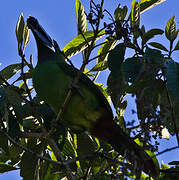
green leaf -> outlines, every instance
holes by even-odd
[[[3,148],[3,152],[0,153],[0,162],[3,163],[7,162],[10,158],[9,157],[8,153],[4,151],[4,150]]]
[[[142,13],[148,10],[161,3],[167,0],[140,0],[139,4],[140,2],[140,9],[141,13]]]
[[[83,6],[81,2],[79,1],[81,0],[76,0],[76,12],[77,24],[77,28],[78,34],[79,34],[83,33],[87,31],[87,23],[85,11]]]
[[[178,112],[179,106],[179,102],[178,98],[177,98],[171,94],[171,91],[168,91],[168,94],[167,92],[165,89],[167,88],[165,87],[164,86],[164,90],[160,97],[160,113],[162,117],[164,124],[168,130],[171,135],[174,135],[176,131],[175,130],[175,125],[176,125],[177,129],[179,129],[179,110]],[[177,124],[174,125],[174,122],[172,118],[173,114],[174,111],[175,115],[175,123]],[[173,109],[173,111],[171,111],[171,104],[172,102]],[[169,95],[171,103],[170,101],[169,103],[169,99],[168,96]]]
[[[23,31],[23,51],[29,42],[30,38],[30,30],[27,25],[27,23],[25,23]]]
[[[23,37],[24,25],[25,25],[24,21],[23,14],[21,13],[18,20],[16,27],[16,36],[18,43],[19,47],[23,46],[22,45]]]
[[[125,90],[127,83],[125,82],[122,74],[121,71],[120,71],[117,77],[114,78],[113,74],[111,72],[109,76],[108,75],[107,85],[107,89],[108,93],[110,96],[112,101],[115,108],[117,108],[120,103],[121,102],[123,97],[126,95],[124,90]]]
[[[7,131],[9,136],[14,139],[17,140],[19,135],[20,129],[17,119],[18,118],[14,118],[16,117],[11,113],[13,112],[9,112],[8,120],[7,127]]]
[[[15,86],[10,86],[12,87],[6,87],[5,90],[8,95],[8,103],[13,107],[13,111],[15,112],[16,117],[17,117],[19,122],[21,122],[24,117],[24,111],[22,107],[22,104],[23,100],[20,94],[19,88]]]
[[[105,43],[101,46],[103,47],[100,47],[98,51],[97,56],[99,56],[97,59],[97,61],[98,63],[104,61],[106,61],[110,50],[114,47],[117,41],[118,40],[113,39],[109,40],[107,39],[103,42]]]
[[[169,166],[166,164],[165,165],[163,161],[161,163],[161,169],[169,169],[171,167]]]
[[[178,41],[173,51],[179,50],[179,41]]]
[[[166,63],[166,70],[167,86],[170,91],[171,91],[174,96],[179,97],[179,63],[175,62],[172,60],[168,60]]]
[[[168,52],[168,49],[163,45],[157,42],[152,42],[148,43],[148,44],[155,48]]]
[[[107,91],[107,87],[103,88],[103,84],[101,83],[96,83],[95,81],[95,85],[98,86],[98,87],[108,101],[110,103],[111,100],[109,95]]]
[[[167,163],[170,165],[179,165],[179,161],[173,161],[171,162]]]
[[[8,96],[5,90],[3,89],[5,88],[0,87],[0,110],[3,108],[8,99]]]
[[[136,48],[136,46],[131,42],[126,42],[125,45],[127,47],[135,50]]]
[[[142,36],[142,45],[146,44],[145,43],[156,35],[160,35],[163,34],[164,31],[160,29],[152,29],[148,31]]]
[[[141,73],[143,70],[144,64],[141,60],[141,58],[135,57],[131,58],[129,58],[125,60],[125,61],[122,65],[122,72],[127,82],[133,83],[138,80],[139,76],[140,78]]]
[[[139,3],[134,0],[133,0],[131,4],[131,27],[135,29],[135,28],[139,27],[140,23],[140,7]]]
[[[101,71],[106,70],[108,66],[107,65],[107,61],[103,61],[98,63],[90,70],[90,72]]]
[[[142,24],[141,30],[142,34],[145,34],[146,33],[145,28],[144,24],[143,26]]]
[[[154,109],[156,109],[158,106],[160,98],[162,93],[165,88],[165,85],[163,81],[159,79],[155,79],[150,76],[147,78],[143,75],[140,80],[135,83],[133,84],[135,85],[130,86],[130,90],[132,94],[136,93],[136,97],[137,115],[139,120],[145,121],[146,118],[150,117],[150,112],[149,108],[143,108],[146,107],[150,107]],[[149,79],[150,77],[152,79]],[[144,78],[142,77],[144,76]],[[152,125],[151,126],[152,128]]]
[[[17,163],[19,163],[20,158],[23,152],[24,151],[20,148],[12,144],[10,144],[8,148],[8,156],[11,162],[10,164],[13,165],[17,165]]]
[[[33,154],[28,152],[24,152],[21,159],[20,166],[20,175],[24,178],[22,179],[29,180],[36,179],[38,172],[38,166],[39,162],[37,157]],[[40,154],[42,153],[43,147],[44,146],[43,143],[37,143],[37,140],[31,140],[33,139],[29,140],[28,141],[27,148],[28,148],[34,152]]]
[[[66,156],[75,157],[75,148],[74,147],[67,137],[64,137],[64,135],[61,135],[58,141],[58,142],[60,145],[60,149],[62,153],[62,155]]]
[[[92,139],[89,135],[85,134],[77,134],[77,152],[79,156],[81,155],[85,155],[93,153],[97,148],[97,144]]]
[[[14,81],[13,83],[17,82],[21,80],[27,80],[32,78],[32,76],[33,70],[30,70],[26,72],[23,74],[23,77],[21,76]]]
[[[154,152],[153,152],[149,150],[145,149],[145,151],[151,158],[155,165],[156,166],[152,167],[156,169],[152,171],[154,171],[159,173],[160,169],[159,163],[157,158]],[[143,146],[143,144],[138,138],[136,140],[135,138],[135,142],[140,146]]]
[[[119,43],[121,44],[116,45],[114,49],[112,50],[111,51],[108,56],[108,60],[107,61],[109,69],[113,75],[115,77],[113,78],[118,77],[118,75],[120,72],[121,65],[124,60],[125,51],[126,49],[123,43]]]
[[[19,168],[16,168],[11,165],[4,163],[0,162],[0,173],[3,173],[8,172],[13,170],[17,170]]]
[[[83,133],[84,134],[80,133],[82,134],[77,134],[77,155],[80,156],[86,155],[94,153],[97,149],[98,147],[95,141],[88,135]],[[89,166],[89,162],[87,158],[87,161],[85,158],[84,160],[80,160],[80,166],[84,169],[88,167]]]
[[[95,75],[90,72],[86,67],[83,72],[83,73],[89,77],[95,77]]]
[[[59,173],[59,167],[57,167],[51,163],[47,162],[49,161],[44,161],[42,162],[41,163],[39,173],[39,178],[40,176],[39,180],[65,180],[64,178],[65,176],[65,172],[64,174],[62,169]],[[47,153],[45,156],[50,159],[50,157]],[[58,169],[57,173],[56,174],[56,169]]]
[[[168,20],[170,21],[168,21],[166,26],[165,29],[165,34],[168,40],[172,42],[177,38],[178,32],[177,30],[176,32],[176,27],[175,16],[173,16],[173,17]]]
[[[4,150],[2,151],[6,153],[7,156],[9,152],[8,144],[9,145],[8,139],[7,136],[5,136],[1,131],[0,134],[0,149]],[[9,156],[8,157],[9,159]]]
[[[66,57],[70,58],[70,57],[75,55],[76,54],[81,52],[86,48],[88,47],[87,41],[90,44],[94,37],[94,32],[92,31],[88,31],[83,33],[84,37],[81,34],[77,36],[68,43],[62,50],[65,54]],[[105,31],[103,30],[104,31],[99,31],[101,32],[97,35],[96,40],[100,38],[104,35],[105,35]],[[85,39],[83,38],[85,37]]]
[[[115,21],[116,20],[120,20],[121,21],[122,19],[122,22],[125,18],[127,14],[128,9],[127,6],[125,6],[122,8],[120,8],[120,3],[119,6],[115,9],[114,14]]]
[[[3,79],[7,81],[21,69],[21,63],[16,63],[18,64],[12,64],[6,67],[2,70],[0,72],[0,76],[4,78]],[[4,81],[0,79],[0,84],[1,86],[4,82]]]
[[[155,67],[163,65],[164,59],[164,57],[160,50],[148,48],[148,46],[145,51],[144,56],[145,62],[150,63],[150,65],[154,65]]]
[[[128,10],[127,6],[124,6],[122,9],[121,19],[124,20],[127,15]]]
[[[32,116],[28,116],[30,117],[25,117],[23,120],[23,124],[22,122],[23,127],[30,130],[34,130],[39,128],[39,124],[37,120]]]

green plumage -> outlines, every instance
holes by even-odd
[[[113,116],[112,111],[106,99],[99,89],[94,84],[88,77],[81,73],[77,86],[72,87],[73,92],[69,102],[66,107],[60,121],[66,126],[76,130],[82,131],[86,130],[92,135],[105,141],[109,143],[119,152],[123,153],[124,151],[127,152],[128,159],[131,161],[135,161],[142,166],[144,171],[152,176],[156,176],[158,174],[158,170],[155,165],[152,159],[126,134],[122,130],[113,120]],[[72,66],[66,63],[64,57],[59,53],[55,51],[52,39],[48,35],[39,24],[37,20],[33,17],[29,17],[27,21],[27,25],[32,31],[35,37],[37,43],[38,53],[38,62],[33,74],[33,85],[39,97],[51,106],[57,115],[65,100],[70,88],[73,84],[72,83],[78,72],[78,70]]]
[[[38,63],[33,74],[33,83],[38,95],[50,105],[58,115],[58,113],[67,96],[69,90],[72,85],[73,80],[76,74],[74,69],[72,69],[69,65],[65,63],[63,57],[60,55],[54,55],[50,60],[46,60],[43,62]],[[101,98],[98,97],[99,90],[90,88],[92,87],[89,86],[93,83],[87,78],[83,78],[86,76],[81,76],[78,84],[79,88],[73,90],[73,94],[70,99],[70,101],[67,105],[67,107],[62,117],[62,122],[66,124],[66,126],[70,127],[76,130],[83,130],[85,129],[89,131],[94,124],[100,117],[102,112],[105,108],[105,104],[101,104]]]

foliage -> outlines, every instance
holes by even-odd
[[[122,7],[119,5],[114,12],[114,18],[103,6],[104,0],[99,4],[91,0],[90,5],[89,13],[86,12],[80,0],[76,0],[77,29],[78,35],[73,39],[63,48],[63,52],[68,58],[78,53],[83,53],[83,66],[93,61],[95,64],[88,72],[85,68],[85,74],[95,79],[104,70],[108,69],[110,73],[107,82],[107,87],[103,88],[101,84],[97,84],[104,94],[107,99],[111,99],[115,109],[116,113],[115,121],[128,133],[134,134],[132,139],[137,139],[136,142],[145,149],[158,167],[158,162],[155,154],[158,150],[158,144],[157,137],[163,138],[163,129],[167,129],[169,134],[176,135],[179,146],[179,139],[178,135],[179,127],[179,115],[178,111],[179,103],[179,64],[172,59],[172,53],[179,50],[179,41],[176,42],[179,30],[176,28],[175,16],[169,19],[164,30],[156,28],[145,31],[145,26],[140,26],[140,14],[152,7],[163,1],[151,0],[132,1],[130,13],[127,6]],[[37,180],[78,179],[123,179],[127,178],[138,179],[149,179],[149,177],[141,172],[137,173],[135,167],[131,167],[130,162],[124,161],[125,155],[123,154],[119,155],[110,145],[86,133],[82,133],[74,132],[62,126],[56,127],[55,121],[56,115],[51,108],[37,97],[34,91],[31,80],[33,70],[32,55],[29,61],[25,57],[25,49],[28,44],[30,37],[29,30],[23,17],[22,13],[18,20],[16,28],[16,34],[18,45],[18,53],[22,60],[19,64],[11,64],[0,71],[0,122],[1,126],[0,131],[0,167],[1,173],[12,171],[20,168],[20,174],[24,180]],[[178,160],[170,163],[175,166],[171,168],[163,163],[161,167],[161,174],[155,179],[179,178]],[[135,97],[137,118],[136,122],[124,118],[124,114],[127,104],[126,95],[131,95]],[[169,49],[159,42],[150,41],[157,35],[164,34],[169,43]],[[105,19],[104,15],[112,17],[110,23]],[[132,52],[130,58],[126,52],[127,50]],[[59,160],[57,154],[60,154],[62,160]],[[92,28],[87,31],[87,24]],[[51,131],[55,126],[55,132]]]

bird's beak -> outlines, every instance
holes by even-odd
[[[32,29],[30,30],[34,33],[32,34],[45,45],[52,49],[53,49],[53,42],[51,38],[50,37],[39,23],[37,19],[31,16],[29,16],[27,20],[27,25],[29,29]]]

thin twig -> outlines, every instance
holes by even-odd
[[[22,60],[21,63],[22,63],[21,70],[21,74],[24,84],[26,88],[27,93],[30,101],[32,101],[32,97],[30,91],[26,82],[26,80],[24,74],[24,63],[25,63],[29,64],[26,62],[25,55],[23,54],[21,55],[20,53],[21,59]]]
[[[38,158],[42,160],[45,160],[51,163],[59,165],[64,165],[60,162],[54,161],[37,153],[22,145],[9,136],[6,132],[0,129],[1,132],[7,137],[10,142],[17,146],[21,149],[36,156]]]
[[[90,46],[88,41],[85,36],[81,30],[79,30],[79,32],[82,36],[86,43],[88,47]]]
[[[176,147],[168,148],[166,149],[160,152],[159,152],[155,155],[154,156],[154,157],[157,156],[161,155],[165,153],[179,148],[178,146],[174,146]]]
[[[99,14],[97,22],[96,30],[94,31],[94,35],[92,41],[90,45],[88,44],[88,49],[87,54],[79,71],[73,81],[74,84],[77,84],[80,77],[80,74],[84,71],[85,67],[88,64],[88,60],[90,55],[93,48],[93,45],[95,41],[98,34],[99,25],[102,11],[103,3],[104,5],[104,0],[102,0]],[[64,102],[61,107],[58,114],[56,119],[56,123],[58,123],[62,116],[71,98],[72,94],[72,90],[70,89],[68,92]],[[54,133],[55,129],[55,127],[53,128],[49,131],[49,135],[52,135]],[[56,41],[54,41],[55,45],[56,46],[54,47],[59,49],[57,45]],[[83,37],[83,32],[82,35]],[[88,43],[88,41],[86,42]]]
[[[46,137],[46,133],[42,133],[30,132],[21,132],[20,135],[20,137],[25,138],[42,138]]]
[[[168,169],[160,169],[160,172],[164,173],[168,173],[166,174],[171,173],[175,173],[179,174],[178,168],[174,169],[170,168]]]
[[[64,166],[65,166],[67,175],[70,180],[76,180],[75,176],[73,175],[71,170],[69,166],[70,165],[63,163],[65,162],[63,157],[61,153],[54,140],[50,138],[50,139],[47,140],[51,148],[52,148],[55,155],[58,161],[61,161]]]

